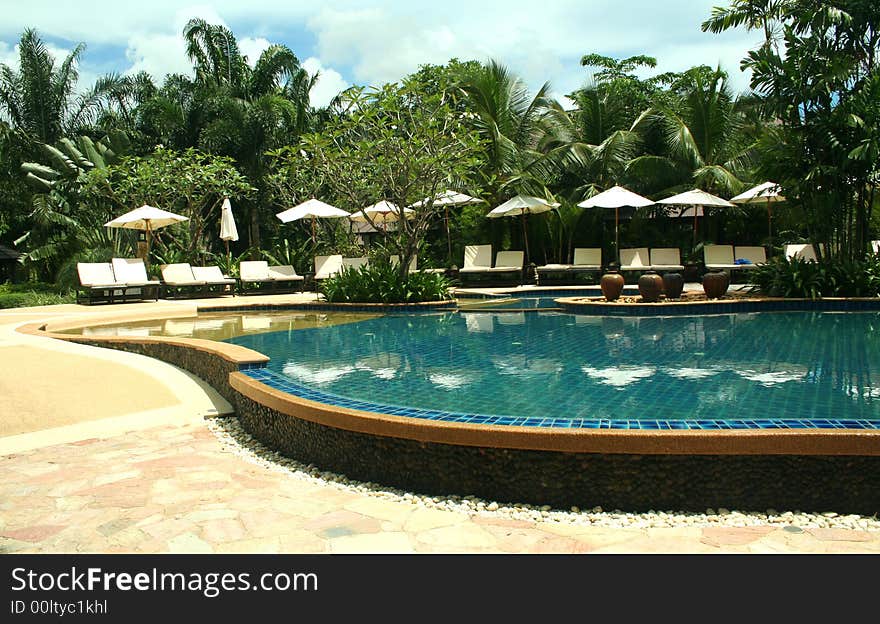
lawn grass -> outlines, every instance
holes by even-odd
[[[53,284],[30,282],[32,283],[14,284],[8,283],[0,284],[0,309],[49,305],[69,303],[75,302],[75,292],[63,290]]]

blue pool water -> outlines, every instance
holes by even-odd
[[[328,327],[242,336],[229,340],[270,356],[269,368],[247,371],[251,376],[294,394],[352,408],[443,420],[482,423],[574,427],[651,428],[880,427],[880,313],[828,313],[808,312],[631,318],[582,316],[550,312],[475,312],[390,316]]]

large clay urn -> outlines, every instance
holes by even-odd
[[[684,286],[684,281],[683,276],[679,273],[673,272],[671,273],[665,273],[662,277],[665,294],[667,299],[680,299]]]
[[[614,269],[610,269],[600,278],[600,287],[603,295],[607,301],[616,301],[620,296],[625,284],[625,280],[623,276]]]
[[[639,277],[638,284],[638,289],[643,301],[649,303],[658,302],[664,291],[664,286],[662,277],[654,271],[647,271]]]
[[[727,273],[720,269],[713,269],[706,273],[702,279],[702,285],[707,298],[712,299],[718,299],[725,295],[729,287],[730,279]]]

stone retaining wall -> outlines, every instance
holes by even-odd
[[[428,495],[474,495],[491,500],[568,507],[616,509],[636,512],[652,510],[677,510],[703,512],[708,508],[722,507],[747,511],[764,511],[770,508],[816,512],[831,511],[871,515],[880,511],[880,457],[771,455],[667,455],[570,453],[451,445],[372,435],[330,427],[287,415],[238,394],[233,401],[243,427],[263,443],[295,459],[362,481],[376,482]]]

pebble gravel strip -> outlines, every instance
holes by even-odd
[[[830,511],[822,513],[808,513],[770,509],[763,512],[744,512],[722,508],[708,509],[702,513],[651,510],[645,513],[630,513],[619,510],[606,511],[602,508],[561,510],[524,504],[503,504],[470,496],[430,497],[387,487],[375,483],[354,481],[335,473],[322,471],[313,465],[304,464],[270,449],[246,432],[235,417],[206,419],[208,426],[225,449],[250,462],[276,471],[346,490],[383,499],[472,515],[482,515],[537,522],[555,522],[563,524],[631,529],[720,525],[730,527],[772,526],[795,532],[810,528],[827,528],[872,531],[880,531],[880,520],[877,516],[843,515]]]

